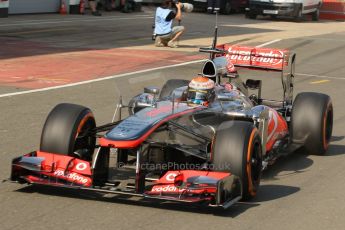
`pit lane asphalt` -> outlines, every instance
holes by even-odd
[[[309,156],[300,152],[281,159],[274,165],[264,172],[261,187],[257,197],[252,202],[238,203],[226,211],[175,204],[169,204],[127,200],[117,197],[102,197],[88,193],[79,195],[78,192],[54,189],[36,189],[8,183],[0,184],[0,229],[150,229],[319,229],[344,229],[345,200],[343,194],[345,187],[345,148],[344,131],[345,127],[343,101],[345,82],[344,54],[345,50],[345,32],[334,32],[327,34],[286,39],[270,45],[270,47],[289,48],[297,53],[297,59],[295,85],[295,94],[304,91],[314,91],[329,94],[332,98],[335,112],[333,137],[329,150],[325,156]],[[111,120],[116,100],[121,95],[126,99],[142,91],[144,85],[154,85],[161,86],[165,80],[172,78],[190,78],[200,71],[201,64],[190,65],[150,72],[144,74],[109,80],[67,88],[10,97],[0,98],[0,156],[0,179],[9,177],[11,158],[38,148],[41,129],[47,114],[56,103],[67,102],[78,103],[89,107],[93,110],[99,125]],[[278,97],[281,92],[280,79],[252,74],[264,80],[263,85],[264,97]],[[229,17],[234,20],[244,20],[235,15]],[[260,44],[253,41],[254,45]]]

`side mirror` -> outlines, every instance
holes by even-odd
[[[223,78],[238,78],[239,76],[239,74],[237,73],[227,73],[229,74],[225,74],[224,73]]]
[[[260,101],[261,97],[261,93],[262,81],[260,80],[247,79],[246,84],[245,82],[246,87],[247,87],[252,90],[258,90],[257,99],[257,104]]]
[[[247,79],[245,85],[249,88],[253,90],[258,89],[262,88],[261,87],[261,83],[262,84],[261,80],[259,80]]]
[[[158,95],[160,91],[161,90],[157,87],[149,86],[151,87],[145,87],[144,89],[144,93],[146,93],[154,95]]]

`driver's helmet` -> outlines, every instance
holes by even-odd
[[[200,76],[198,76],[191,80],[188,87],[187,96],[187,102],[195,104],[203,105],[207,105],[214,94],[214,89],[215,85],[214,81],[206,77]]]

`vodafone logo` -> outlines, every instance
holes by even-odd
[[[152,190],[152,192],[177,192],[178,190],[175,186],[169,185],[167,186],[155,186]]]
[[[58,176],[56,177],[61,178],[69,181],[76,182],[84,184],[87,184],[89,182],[88,179],[89,178],[83,177],[83,176],[76,173],[72,173],[64,174],[66,173],[62,170],[59,169],[54,172],[54,176]]]
[[[168,181],[174,182],[172,181],[174,181],[176,176],[177,176],[177,173],[170,173],[166,175],[165,179]]]
[[[264,63],[268,63],[272,65],[276,65],[281,64],[283,60],[284,54],[282,51],[278,50],[271,50],[268,52],[263,52],[265,51],[260,52],[260,50],[257,52],[253,52],[250,50],[239,50],[233,49],[233,47],[228,48],[229,53],[227,56],[228,60],[248,61]]]
[[[75,168],[77,169],[75,170],[81,171],[85,170],[87,168],[87,164],[85,163],[78,163]]]

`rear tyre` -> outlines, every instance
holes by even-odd
[[[214,171],[229,172],[240,177],[242,182],[243,200],[248,200],[252,198],[256,195],[260,182],[262,167],[262,153],[261,140],[257,129],[253,125],[252,123],[243,121],[228,121],[222,123],[218,128],[215,137],[211,159]]]
[[[42,131],[40,147],[40,151],[48,152],[76,157],[86,160],[91,160],[95,147],[96,138],[88,133],[88,132],[96,127],[95,119],[90,109],[79,105],[73,104],[63,103],[57,105],[49,114],[47,118]]]
[[[187,86],[188,86],[189,82],[188,80],[180,79],[171,79],[167,81],[163,86],[160,94],[159,99],[163,99],[169,97],[175,89],[180,87]]]
[[[292,137],[292,143],[302,144],[309,154],[324,155],[327,151],[332,134],[333,120],[333,108],[331,98],[327,95],[319,93],[309,92],[305,92],[297,95],[294,101],[292,110],[290,130]]]

